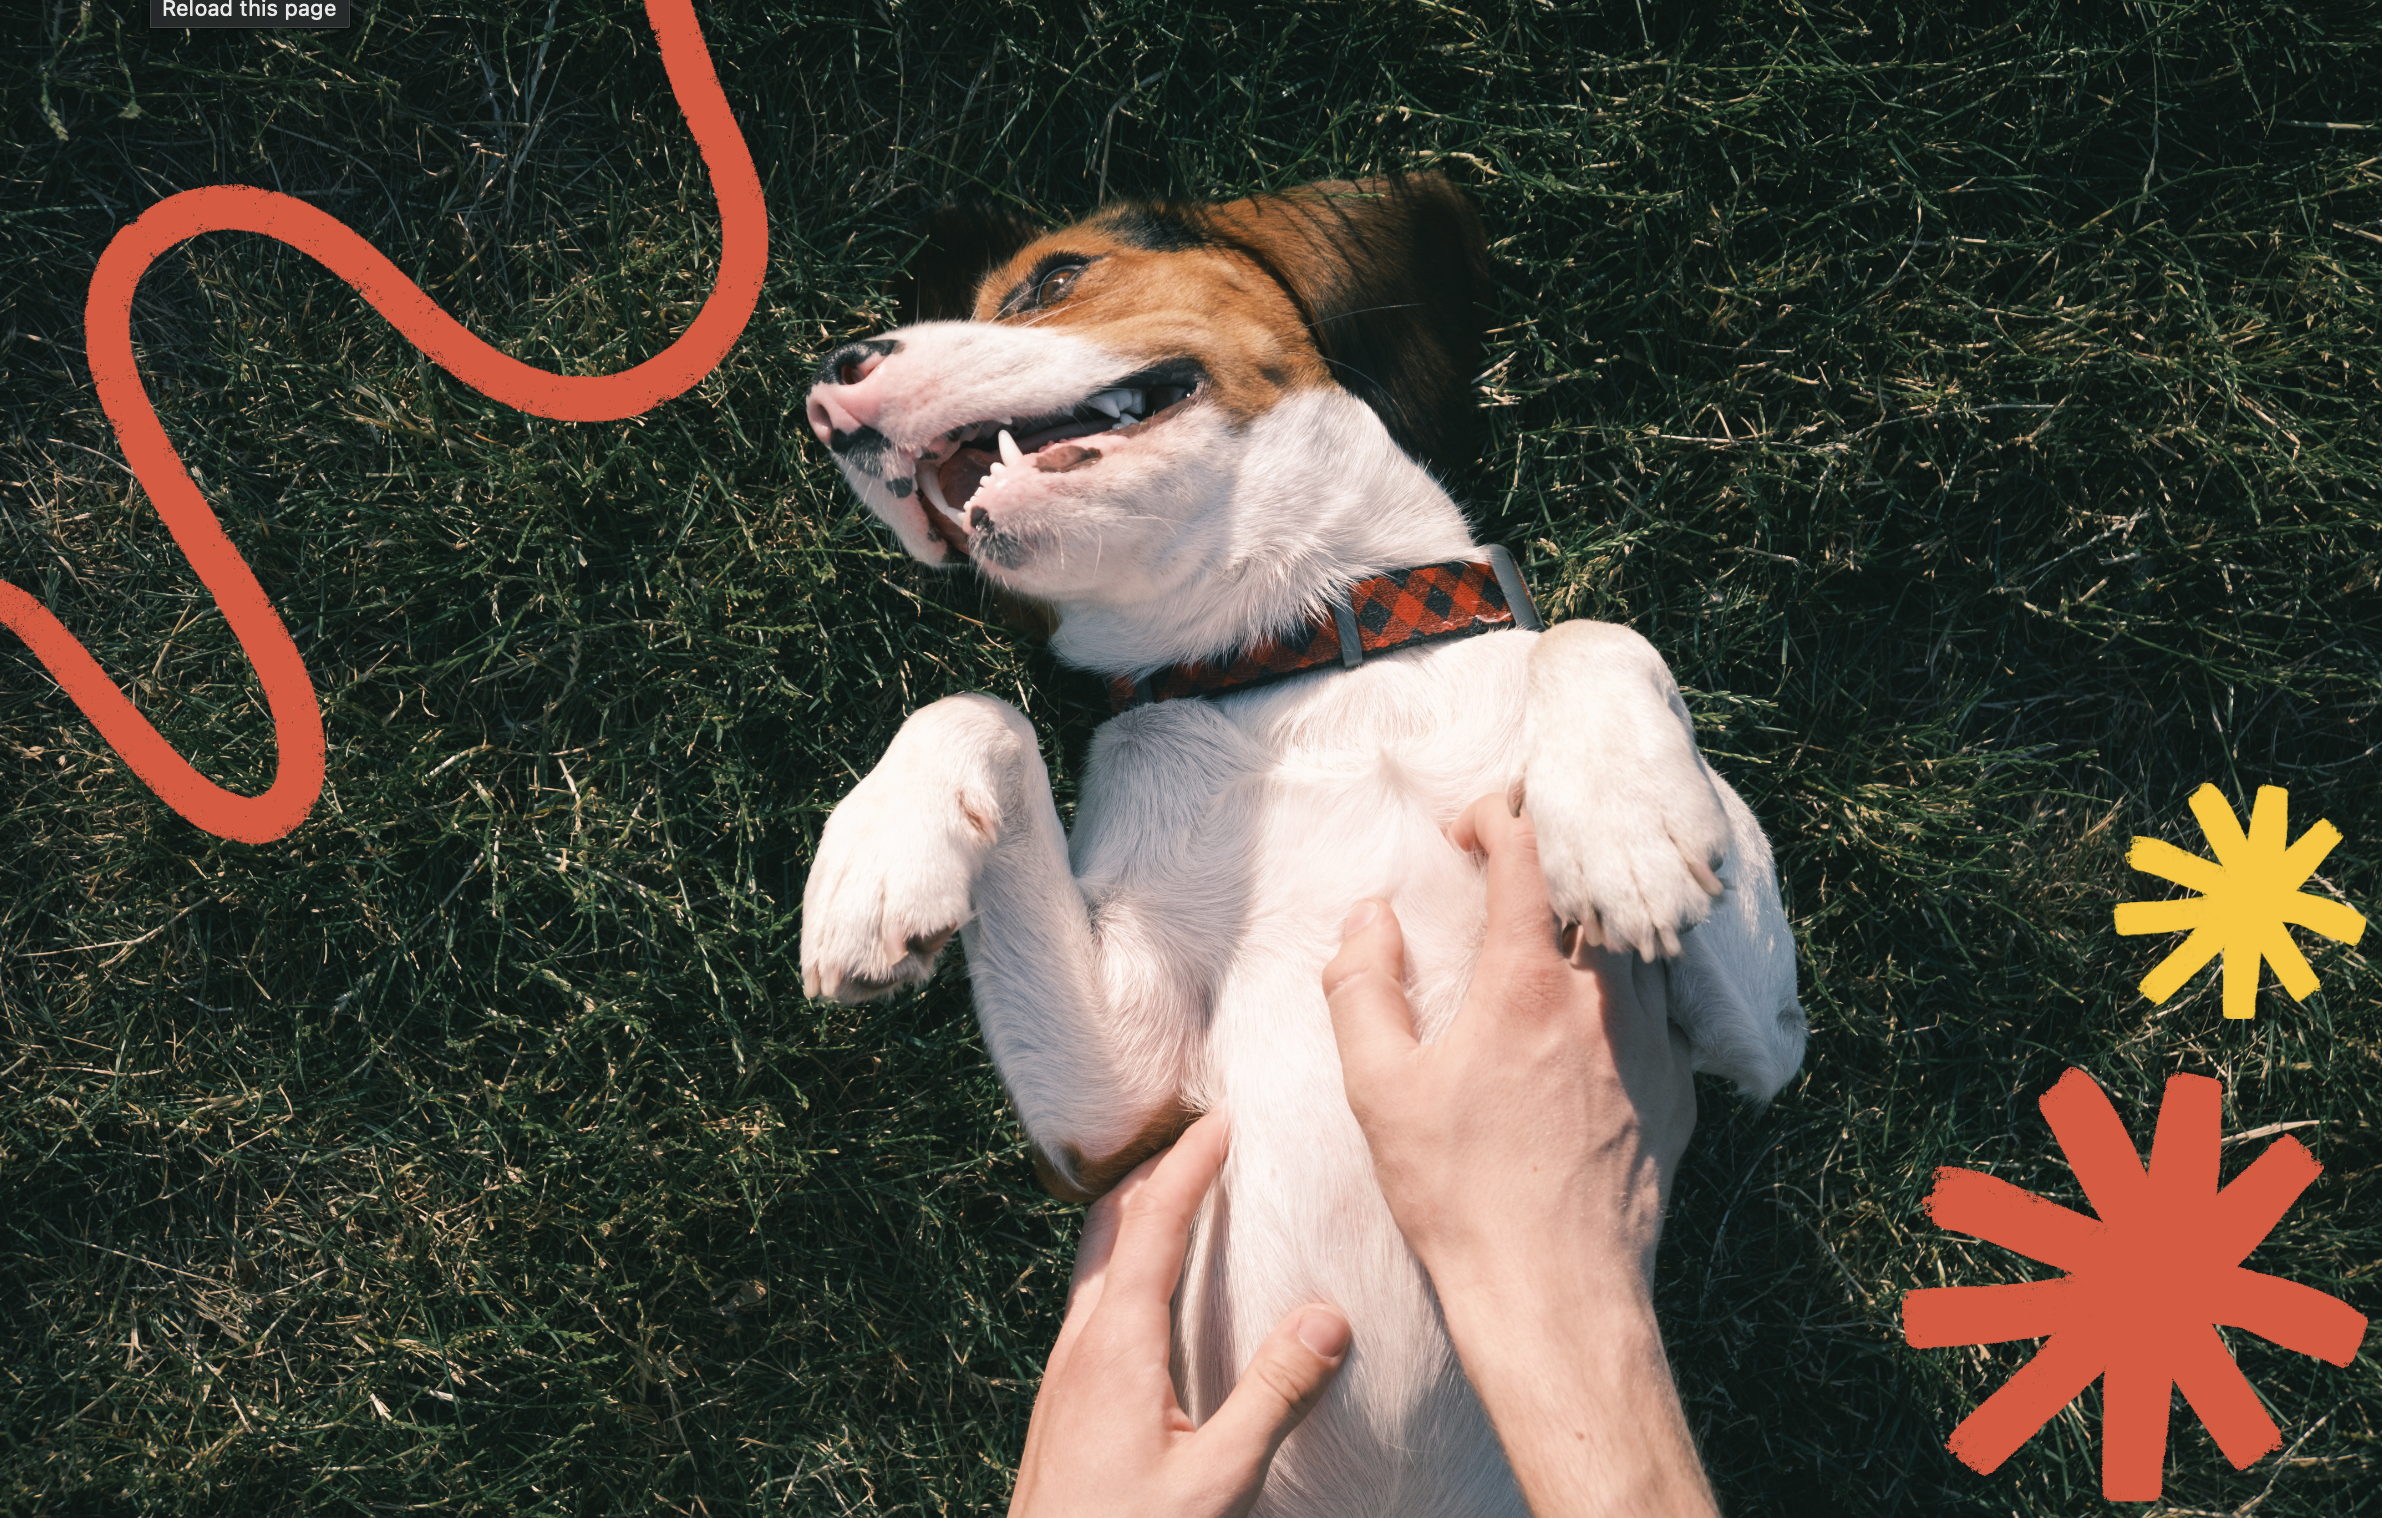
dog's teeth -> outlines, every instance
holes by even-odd
[[[1088,397],[1087,404],[1114,420],[1118,417],[1123,407],[1123,402],[1128,392],[1120,390],[1109,390]]]
[[[998,433],[997,440],[1001,461],[1013,466],[1023,463],[1024,455],[1008,430],[1004,428]]]
[[[939,478],[939,471],[932,468],[924,468],[919,471],[917,477],[921,490],[931,505],[956,521],[965,520],[946,502]]]
[[[1145,400],[1144,390],[1136,389],[1126,389],[1120,392],[1123,398],[1123,409],[1139,416],[1144,412]]]

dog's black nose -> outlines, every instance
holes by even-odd
[[[822,364],[814,376],[814,385],[851,385],[859,383],[876,364],[900,349],[900,342],[888,339],[873,339],[848,344],[831,354]]]
[[[869,378],[901,345],[894,339],[873,339],[844,345],[821,364],[805,409],[814,433],[846,462],[873,473],[889,442],[875,425],[883,401],[882,386],[868,384]]]

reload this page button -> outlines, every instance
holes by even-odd
[[[351,23],[353,0],[148,0],[149,24],[152,29],[347,29]]]

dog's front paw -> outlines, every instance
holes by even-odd
[[[1648,961],[1681,953],[1680,934],[1704,920],[1724,886],[1719,874],[1729,857],[1729,819],[1693,741],[1691,719],[1665,664],[1637,633],[1607,624],[1572,622],[1548,630],[1533,651],[1525,729],[1525,777],[1512,796],[1518,806],[1525,795],[1534,822],[1551,905],[1561,919],[1578,922],[1587,943],[1631,949]]]
[[[913,715],[880,763],[830,815],[805,886],[801,952],[805,993],[851,1003],[926,980],[941,948],[974,914],[973,887],[1002,826],[1001,746],[1008,736],[999,703],[980,696],[942,701]]]
[[[1648,961],[1681,953],[1680,934],[1704,920],[1723,887],[1718,872],[1727,859],[1726,817],[1698,765],[1692,776],[1603,790],[1581,785],[1531,785],[1528,795],[1551,905],[1561,920],[1578,923],[1587,944],[1631,949]]]

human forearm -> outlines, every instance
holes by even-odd
[[[1324,971],[1351,1109],[1364,1129],[1386,1201],[1436,1287],[1454,1345],[1539,1518],[1616,1514],[1682,1518],[1714,1512],[1653,1317],[1649,1284],[1670,1176],[1686,1146],[1696,1107],[1687,1045],[1665,1016],[1667,979],[1658,968],[1561,938],[1550,917],[1528,821],[1491,798],[1473,806],[1454,829],[1454,842],[1487,852],[1489,919],[1480,969],[1453,1026],[1428,1046],[1415,1041],[1403,992],[1403,946],[1393,914],[1373,903],[1351,915],[1341,952]]]
[[[1688,1430],[1651,1305],[1632,1270],[1576,1271],[1557,1277],[1533,1271],[1524,1256],[1508,1255],[1504,1265],[1489,1262],[1436,1279],[1454,1347],[1506,1450],[1526,1500],[1536,1518],[1706,1518],[1717,1511]]]

